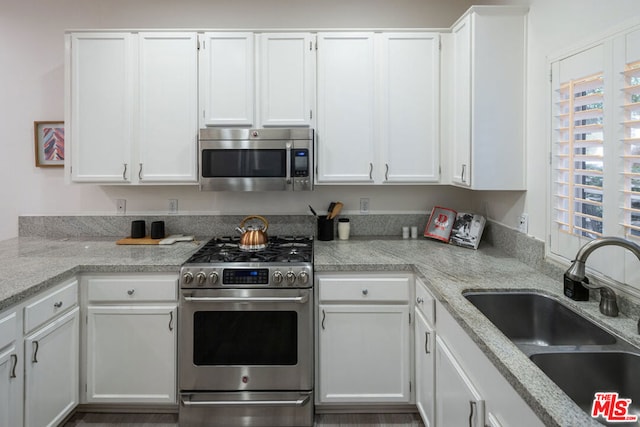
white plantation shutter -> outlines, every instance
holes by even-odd
[[[602,235],[603,231],[604,132],[603,122],[604,81],[602,72],[593,75],[562,81],[555,93],[555,155],[553,184],[554,188],[554,220],[560,231],[580,236],[594,238]]]
[[[623,88],[625,100],[623,106],[624,116],[623,120],[624,132],[622,143],[622,156],[624,163],[624,185],[622,190],[623,196],[623,224],[626,236],[640,236],[640,61],[627,64],[626,69],[623,73],[624,79],[624,84]]]

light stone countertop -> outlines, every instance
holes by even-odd
[[[484,244],[476,251],[424,239],[408,240],[393,238],[358,238],[347,241],[315,242],[314,266],[315,272],[332,271],[414,271],[427,285],[436,297],[466,331],[497,368],[546,425],[575,426],[601,426],[579,408],[485,317],[462,296],[462,291],[469,289],[514,289],[533,290],[562,298],[568,305],[640,347],[640,338],[636,332],[636,319],[625,317],[607,318],[599,313],[596,301],[576,303],[563,297],[561,278],[554,279],[544,275],[491,246]],[[46,239],[34,237],[21,237],[0,242],[0,310],[10,307],[76,274],[86,272],[178,272],[180,265],[205,242],[179,242],[173,245],[121,246],[115,244],[115,238]]]
[[[314,272],[343,271],[414,271],[425,283],[436,297],[452,315],[508,381],[547,426],[602,426],[582,410],[481,313],[461,295],[463,291],[472,289],[497,290],[531,290],[558,297],[581,313],[636,345],[640,346],[640,337],[637,333],[637,320],[621,315],[614,319],[600,314],[597,301],[575,302],[563,296],[562,277],[555,279],[542,274],[495,248],[484,244],[476,251],[425,239],[407,240],[382,238],[378,239],[353,239],[346,241],[315,242]]]

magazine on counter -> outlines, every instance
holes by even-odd
[[[456,218],[457,211],[451,209],[437,206],[432,209],[424,234],[425,237],[433,238],[445,242],[449,242],[450,237]]]
[[[484,217],[480,215],[471,213],[457,213],[457,215],[450,236],[450,243],[460,246],[473,249],[477,249],[485,226],[486,221]]]

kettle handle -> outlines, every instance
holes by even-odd
[[[268,222],[264,217],[257,215],[251,215],[243,219],[239,226],[239,228],[244,229],[245,222],[252,219],[258,219],[262,221],[264,225],[264,227],[262,231],[266,232],[268,228]]]

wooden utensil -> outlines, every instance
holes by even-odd
[[[336,202],[335,205],[329,214],[328,213],[327,219],[332,219],[336,217],[340,212],[343,206],[343,203],[341,202]]]

